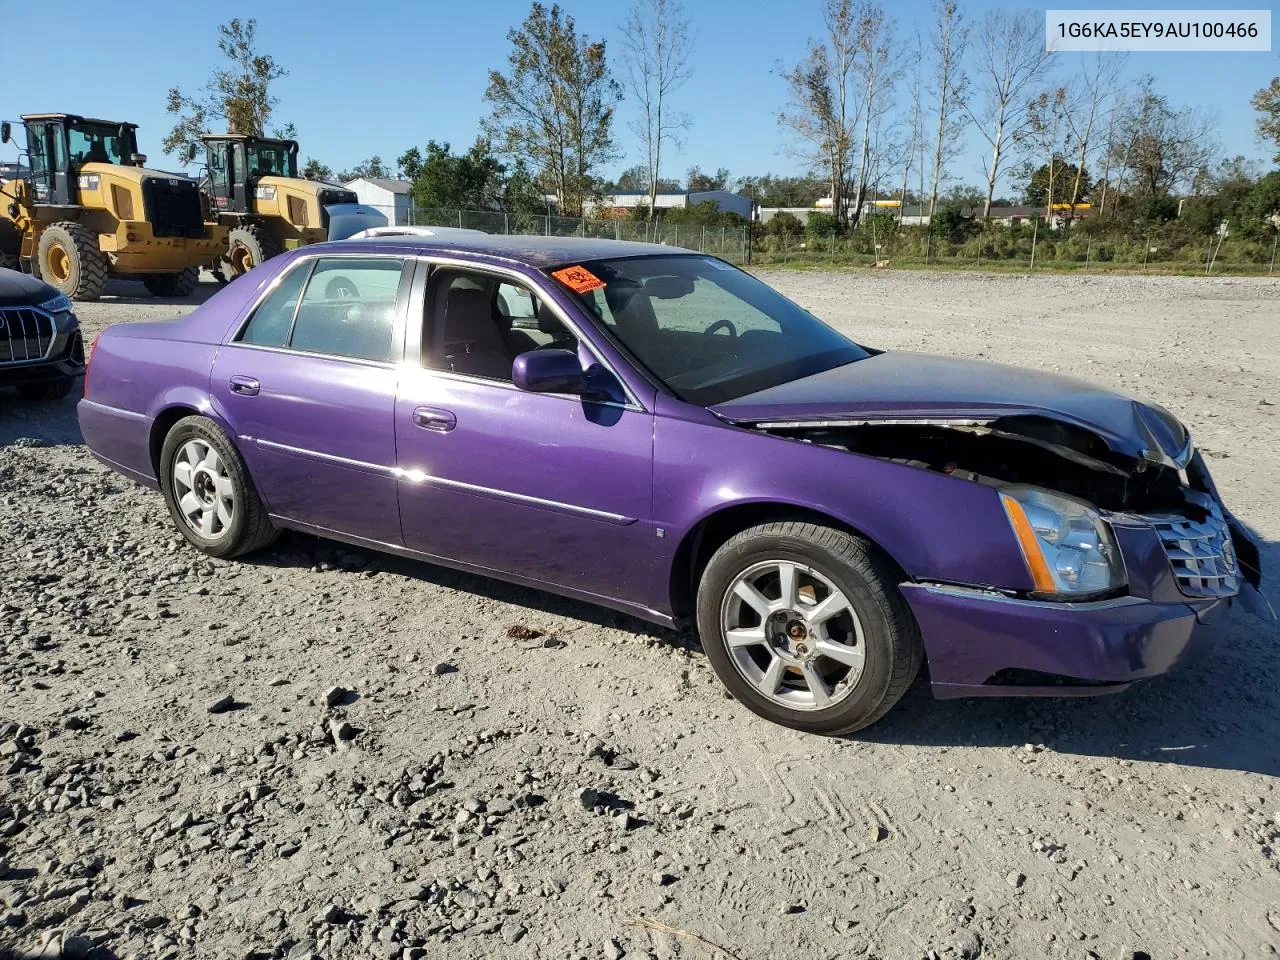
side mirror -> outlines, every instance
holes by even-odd
[[[512,367],[512,381],[519,388],[530,392],[583,394],[585,387],[583,372],[578,356],[574,351],[559,349],[545,349],[525,352],[515,357]]]
[[[185,153],[185,161],[189,163],[194,161],[197,155],[198,145],[194,142],[188,144]]]
[[[5,143],[9,143],[11,139],[12,129],[12,124],[8,121],[0,122],[0,142]]]

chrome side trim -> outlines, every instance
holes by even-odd
[[[432,476],[416,470],[399,470],[402,477],[410,482],[420,482],[476,494],[585,517],[617,525],[628,525],[638,522],[635,518],[571,504],[493,488]]]
[[[223,348],[234,348],[244,350],[262,351],[295,357],[331,360],[388,370],[393,370],[399,365],[393,361],[370,360],[366,358],[307,351],[286,347],[277,347],[266,345],[248,343],[241,341],[230,341],[222,345]]]
[[[253,437],[242,436],[241,439],[269,449],[306,458],[310,458],[392,478],[402,482],[437,486],[588,518],[617,525],[631,525],[639,519],[581,506],[430,475],[421,470],[387,466],[293,446]]]
[[[301,457],[315,459],[372,473],[377,473],[392,477],[398,476],[398,468],[344,457],[306,448],[302,448],[254,437],[241,435],[240,439],[254,444],[258,446]]]

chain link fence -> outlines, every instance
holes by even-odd
[[[976,269],[998,271],[1268,276],[1278,276],[1280,235],[1261,241],[1217,235],[1191,239],[1165,237],[1154,231],[1123,237],[1092,237],[1081,232],[1043,231],[1035,224],[1018,227],[995,227],[960,240],[929,234],[927,229],[911,228],[880,231],[863,226],[842,236],[814,236],[799,232],[762,232],[754,239],[750,262],[754,265],[819,266]]]
[[[448,227],[479,230],[491,234],[532,235],[593,238],[648,242],[673,246],[710,254],[735,264],[745,264],[748,258],[748,229],[745,225],[725,226],[658,222],[653,223],[625,220],[576,218],[495,211],[416,208],[409,209],[404,222],[409,225]]]

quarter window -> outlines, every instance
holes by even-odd
[[[263,346],[282,347],[287,344],[291,325],[300,293],[310,271],[310,264],[303,263],[288,271],[273,290],[261,301],[240,338],[241,342]]]

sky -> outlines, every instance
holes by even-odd
[[[61,111],[139,123],[140,147],[153,167],[177,169],[177,161],[163,155],[159,142],[172,123],[164,108],[169,87],[198,91],[217,60],[217,25],[233,16],[257,17],[259,50],[275,57],[290,73],[272,86],[279,99],[274,121],[295,123],[303,157],[314,157],[338,171],[378,153],[390,166],[407,147],[435,139],[463,150],[472,143],[488,110],[483,98],[489,68],[506,66],[507,30],[524,20],[530,0],[473,0],[463,5],[433,0],[395,0],[253,4],[130,0],[127,15],[95,16],[90,29],[66,29],[87,12],[83,0],[43,0],[39,5],[20,4],[9,14],[10,36],[29,35],[33,42],[7,43],[0,117],[15,120],[19,113]],[[726,166],[734,175],[802,172],[803,165],[788,153],[776,118],[786,99],[777,64],[795,64],[822,29],[820,0],[684,0],[694,33],[691,79],[672,97],[672,106],[694,116],[682,148],[671,151],[663,175],[681,178],[691,164],[710,170]],[[1216,116],[1223,153],[1265,160],[1269,155],[1255,138],[1249,96],[1280,72],[1280,56],[1272,53],[1130,53],[1128,76],[1151,73],[1173,104],[1201,107]],[[621,74],[621,26],[629,0],[562,0],[583,34],[607,40],[609,56]],[[903,38],[928,32],[930,0],[884,0]],[[631,97],[621,104],[615,130],[623,155],[607,172],[615,173],[643,159],[642,145],[629,128],[636,102]],[[972,132],[951,170],[955,182],[981,183],[983,148]],[[1158,8],[1140,0],[1084,0],[1080,8]],[[999,4],[981,0],[960,0],[971,22]],[[44,28],[56,30],[56,40],[35,42]],[[3,145],[0,160],[15,160],[13,145]],[[1182,8],[1241,6],[1203,1]]]

